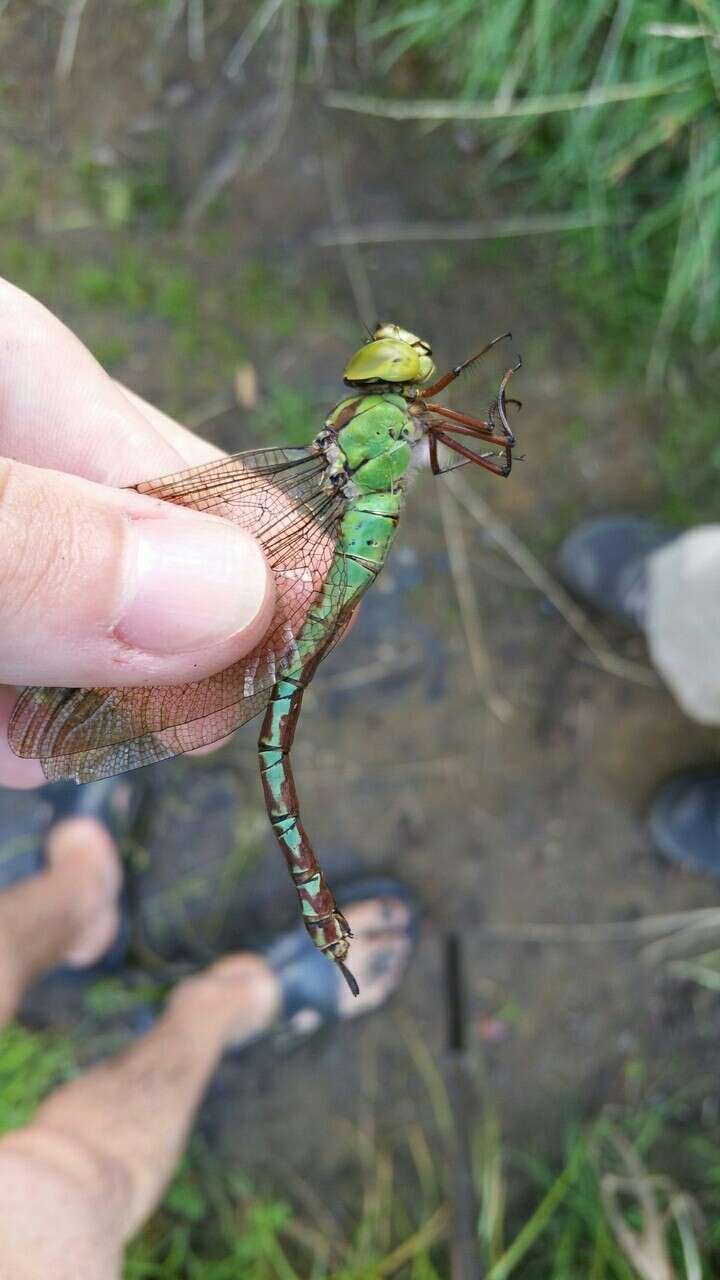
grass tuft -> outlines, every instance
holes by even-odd
[[[581,7],[542,0],[510,0],[502,5],[476,0],[375,0],[373,15],[364,25],[362,40],[373,49],[383,89],[396,64],[419,56],[431,69],[430,83],[440,96],[416,101],[406,95],[383,99],[347,94],[331,95],[331,105],[459,128],[481,145],[478,173],[514,205],[545,213],[582,209],[595,222],[594,253],[602,258],[604,275],[622,283],[631,310],[646,298],[654,331],[647,335],[644,356],[652,381],[660,381],[675,358],[678,343],[684,350],[720,342],[720,3],[716,0],[616,0],[590,0]],[[576,269],[584,271],[583,247],[576,256]]]

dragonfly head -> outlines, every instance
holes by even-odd
[[[370,339],[352,356],[345,369],[343,376],[346,384],[353,387],[377,388],[383,386],[394,387],[423,385],[435,374],[435,368],[430,345],[422,339],[392,323],[376,325]]]

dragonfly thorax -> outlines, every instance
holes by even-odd
[[[400,486],[410,467],[413,445],[420,439],[421,429],[414,416],[409,413],[406,400],[398,394],[375,394],[351,397],[340,402],[326,420],[326,430],[316,438],[315,448],[326,456],[329,482],[333,488],[340,488],[349,497],[362,493],[392,491]]]

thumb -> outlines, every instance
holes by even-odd
[[[74,686],[168,684],[199,680],[236,662],[258,643],[272,617],[275,585],[259,545],[248,533],[225,520],[127,491],[113,489],[77,477],[0,459],[0,683]]]

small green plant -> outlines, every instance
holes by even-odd
[[[54,1034],[32,1032],[15,1023],[11,1023],[0,1031],[0,1135],[27,1123],[39,1103],[53,1087],[73,1075],[76,1069],[76,1060],[72,1043],[69,1038]]]
[[[266,396],[253,415],[253,424],[263,441],[272,444],[283,444],[306,445],[319,428],[322,412],[318,405],[316,397],[281,382],[276,382],[268,391]]]
[[[496,1112],[488,1103],[475,1145],[474,1169],[479,1203],[478,1234],[487,1280],[631,1280],[657,1274],[651,1268],[661,1260],[667,1280],[710,1280],[720,1242],[720,1172],[717,1137],[699,1117],[688,1118],[688,1102],[668,1103],[571,1130],[561,1159],[506,1148]],[[451,1221],[444,1137],[449,1118],[444,1087],[435,1067],[414,1052],[415,1066],[424,1076],[437,1118],[437,1133],[414,1123],[391,1141],[369,1143],[358,1133],[359,1162],[344,1188],[348,1201],[344,1221],[354,1223],[351,1232],[328,1230],[329,1214],[317,1220],[270,1189],[262,1191],[197,1138],[182,1163],[158,1211],[128,1248],[125,1280],[261,1280],[440,1280],[448,1274],[448,1242]],[[0,1134],[25,1124],[50,1090],[77,1072],[73,1044],[67,1037],[31,1032],[13,1023],[0,1033]],[[662,1172],[669,1158],[671,1168],[682,1166],[692,1197]]]
[[[74,169],[80,194],[85,202],[98,216],[104,224],[113,229],[140,225],[153,228],[171,228],[177,223],[180,207],[177,193],[169,182],[164,166],[158,163],[132,167],[111,163],[102,163],[88,154],[81,154],[76,160]]]

